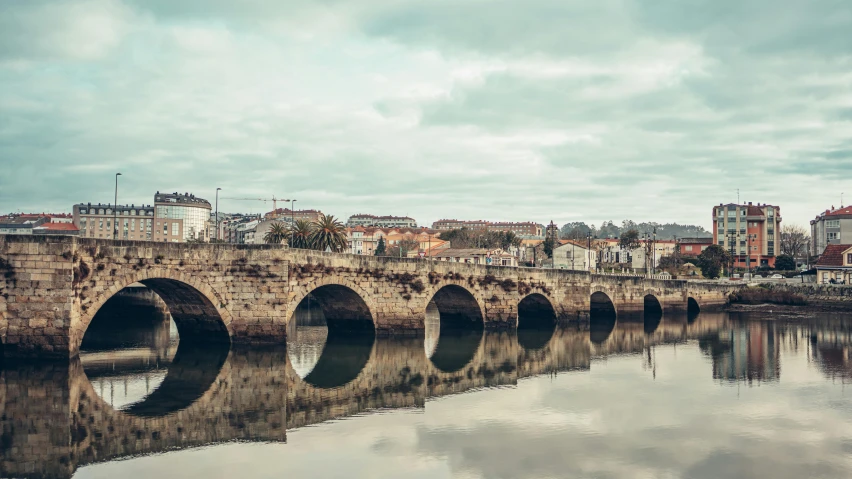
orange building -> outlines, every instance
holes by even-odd
[[[763,266],[774,267],[776,257],[780,250],[780,223],[782,219],[779,206],[761,204],[753,205],[750,201],[748,204],[721,204],[713,208],[713,243],[722,247],[734,256],[734,267],[744,268],[749,267],[753,268]]]

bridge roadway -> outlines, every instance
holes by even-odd
[[[588,319],[590,310],[599,309],[622,315],[640,313],[649,305],[670,313],[724,306],[734,286],[679,281],[609,276],[577,271],[490,266],[292,250],[276,245],[174,244],[65,237],[0,235],[0,340],[5,358],[72,358],[78,354],[83,335],[96,313],[113,295],[132,284],[140,282],[158,294],[168,306],[183,342],[253,344],[282,344],[286,338],[287,325],[301,301],[309,295],[319,302],[331,330],[374,329],[381,335],[423,335],[426,306],[434,303],[442,315],[463,322],[482,322],[487,329],[515,329],[519,317],[554,314],[562,323]]]
[[[80,466],[128,457],[235,441],[285,442],[287,430],[383,408],[423,408],[428,399],[479,389],[517,384],[523,378],[560,372],[590,370],[596,357],[645,351],[651,346],[717,335],[730,325],[724,314],[701,314],[697,320],[665,319],[650,328],[641,322],[619,322],[595,336],[582,327],[559,329],[551,336],[532,340],[510,331],[487,332],[468,344],[466,354],[441,358],[441,338],[431,359],[426,357],[423,338],[380,338],[363,346],[366,352],[348,351],[355,367],[340,373],[322,362],[337,354],[330,343],[311,373],[303,379],[296,374],[284,348],[199,349],[190,344],[181,344],[162,384],[141,401],[120,411],[112,408],[95,390],[87,374],[104,374],[96,368],[85,371],[78,357],[69,362],[25,363],[0,371],[0,403],[3,420],[0,441],[0,477],[71,477]]]

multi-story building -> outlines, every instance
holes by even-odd
[[[378,216],[367,214],[357,214],[349,217],[346,223],[346,227],[354,228],[359,226],[366,227],[371,226],[385,228],[416,228],[417,224],[414,219],[406,216],[402,217],[398,216]]]
[[[829,244],[847,244],[852,243],[852,206],[842,207],[835,209],[832,205],[832,208],[823,212],[810,222],[811,228],[811,240],[810,251],[813,256],[821,255]]]
[[[774,267],[776,255],[780,253],[780,224],[782,219],[779,206],[760,204],[754,205],[750,202],[746,204],[721,204],[713,208],[713,242],[731,253],[734,259],[734,267],[754,267],[763,266]]]
[[[257,226],[262,222],[260,215],[234,215],[234,217],[224,221],[225,225],[222,240],[227,243],[240,244],[253,244],[257,236],[256,231]]]
[[[120,205],[116,207],[110,204],[81,203],[73,206],[73,223],[79,230],[79,236],[91,238],[113,238],[114,233],[117,239],[128,240],[153,241],[154,213],[154,206],[148,205]],[[113,228],[114,218],[119,226],[115,234]]]
[[[102,238],[115,238],[121,240],[156,241],[167,242],[183,242],[191,240],[209,241],[211,205],[208,201],[187,193],[181,194],[175,192],[167,194],[156,192],[154,205],[122,205],[82,203],[73,206],[73,223],[79,230],[79,235],[83,237]]]
[[[15,235],[32,235],[34,228],[41,226],[49,221],[49,217],[45,216],[35,215],[11,214],[0,217],[0,234]]]
[[[545,226],[534,222],[493,222],[481,220],[465,220],[443,219],[433,223],[432,228],[436,230],[449,230],[465,228],[470,229],[502,232],[506,232],[510,231],[521,237],[534,238],[543,238],[545,233]]]
[[[304,220],[310,222],[317,222],[323,213],[318,210],[309,209],[303,210],[297,210],[293,211],[288,208],[279,208],[264,214],[264,220],[277,220],[288,223],[292,221]]]
[[[212,207],[208,201],[188,193],[181,194],[177,193],[164,193],[156,192],[155,197],[155,223],[153,233],[153,241],[176,242],[183,242],[191,240],[209,241],[209,224]],[[120,228],[126,228],[126,221],[118,223]]]

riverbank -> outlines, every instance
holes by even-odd
[[[769,306],[799,308],[806,307],[811,311],[852,311],[852,286],[805,284],[778,284],[772,285],[762,284],[758,286],[748,287],[731,294],[729,311],[750,310],[744,306],[754,306],[771,305]]]

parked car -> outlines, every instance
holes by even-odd
[[[779,274],[774,274],[769,278],[774,279],[783,279],[784,277],[783,275]]]

